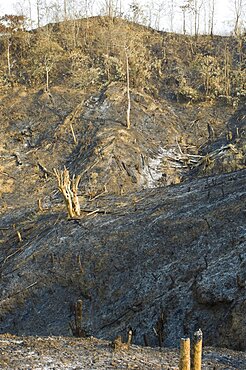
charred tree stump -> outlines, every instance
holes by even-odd
[[[87,335],[84,329],[82,329],[82,300],[78,300],[74,306],[74,322],[70,322],[69,324],[73,334],[73,336],[78,337],[86,337]]]

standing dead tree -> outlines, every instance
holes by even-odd
[[[244,15],[245,7],[246,3],[245,0],[235,0],[233,1],[234,19],[234,32],[235,36],[239,36],[242,31],[242,16]]]
[[[127,48],[125,48],[126,66],[126,70],[127,88],[127,100],[128,104],[127,109],[127,114],[126,118],[127,122],[127,129],[130,129],[131,125],[130,120],[131,102],[130,95],[130,84],[129,67],[129,59],[128,52]]]
[[[188,11],[189,13],[191,8],[190,1],[188,0],[186,1],[185,1],[183,5],[180,6],[181,11],[182,9],[183,17],[183,33],[185,36],[186,32],[186,15]]]
[[[12,70],[11,54],[11,50],[12,42],[15,36],[15,35],[19,34],[24,31],[25,27],[25,17],[21,15],[22,16],[12,15],[5,15],[1,17],[0,18],[0,26],[1,40],[2,38],[5,44],[6,41],[6,48],[7,64],[8,76],[11,76]]]
[[[81,176],[77,176],[73,175],[72,179],[70,179],[70,175],[68,170],[65,166],[63,170],[59,171],[56,169],[54,169],[54,173],[57,179],[58,187],[59,191],[61,192],[64,198],[69,216],[72,218],[75,218],[80,216],[80,206],[77,193],[78,191],[78,187]]]
[[[45,61],[44,61],[46,76],[46,91],[49,92],[49,72],[50,72],[52,67],[52,63],[50,59],[46,56],[45,57]]]

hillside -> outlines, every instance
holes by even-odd
[[[245,135],[246,112],[245,99],[245,38],[201,36],[197,38],[160,32],[118,19],[96,18],[53,24],[31,32],[20,30],[11,33],[11,64],[5,59],[9,40],[6,35],[1,35],[0,144],[0,253],[1,268],[0,332],[18,335],[72,335],[69,324],[73,319],[73,305],[81,298],[83,302],[83,330],[95,337],[111,340],[120,334],[124,335],[129,327],[133,327],[135,344],[157,347],[160,343],[153,329],[161,319],[161,347],[177,346],[180,337],[202,327],[207,345],[242,350],[246,349],[245,244],[246,144]],[[74,220],[68,218],[63,200],[57,186],[54,170],[65,167],[73,174],[81,176],[78,192],[82,215]],[[126,128],[127,95],[126,74],[126,49],[128,54],[130,70],[131,128]]]
[[[81,192],[86,195],[98,194],[105,190],[119,194],[156,186],[180,183],[189,175],[202,176],[245,168],[245,40],[230,38],[200,36],[197,40],[187,36],[161,33],[117,19],[113,22],[106,18],[101,17],[69,23],[50,25],[34,32],[19,31],[11,34],[11,48],[13,63],[8,75],[5,55],[6,41],[2,35],[2,49],[1,127],[0,166],[3,204],[22,205],[26,202],[26,194],[32,192],[33,201],[51,194],[54,185],[48,173],[44,174],[43,167],[52,174],[54,167],[68,166],[72,172],[82,173]],[[131,103],[131,130],[126,130],[126,117],[127,103],[124,48],[118,42],[120,36],[129,51]],[[224,54],[225,48],[230,55],[230,67],[225,63]],[[76,39],[72,43],[71,32],[76,25]],[[225,68],[230,70],[225,80]]]

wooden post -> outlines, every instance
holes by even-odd
[[[190,338],[181,338],[180,345],[180,355],[179,370],[190,370]]]
[[[195,370],[201,370],[202,366],[202,342],[203,334],[200,328],[199,330],[194,333],[193,353],[192,360],[192,369]]]

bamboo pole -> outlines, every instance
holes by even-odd
[[[202,342],[203,334],[200,328],[199,330],[194,333],[193,347],[192,364],[192,369],[195,370],[201,370],[202,366]]]
[[[180,345],[180,357],[179,366],[179,370],[190,370],[190,338],[181,338]]]

